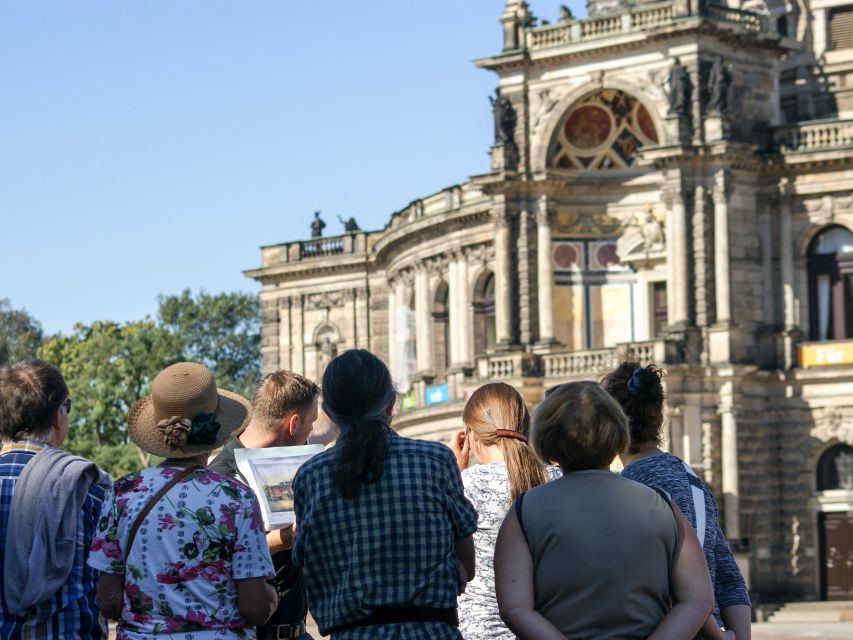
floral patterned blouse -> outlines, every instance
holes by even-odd
[[[103,572],[125,575],[123,609],[117,631],[117,640],[149,638],[153,635],[192,639],[255,638],[255,629],[243,620],[238,610],[235,580],[256,577],[272,577],[273,569],[257,502],[250,489],[240,482],[207,469],[198,470],[169,490],[156,504],[139,527],[128,559],[123,550],[132,524],[149,499],[179,470],[171,467],[152,467],[119,479],[107,493],[88,561],[91,566]]]

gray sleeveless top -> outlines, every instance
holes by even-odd
[[[605,470],[571,472],[562,478],[535,488],[525,494],[521,503],[521,522],[533,560],[535,609],[572,640],[644,639],[649,636],[670,608],[670,580],[677,540],[677,526],[670,507],[655,490]]]

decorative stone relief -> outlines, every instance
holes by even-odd
[[[832,196],[828,194],[816,200],[808,200],[803,203],[809,215],[809,221],[813,224],[821,225],[831,223],[838,214],[849,214],[853,213],[853,195],[841,196]]]
[[[818,420],[816,426],[811,429],[810,434],[813,437],[823,442],[829,442],[833,440],[837,440],[846,444],[853,445],[853,421],[847,419],[843,411],[835,406],[826,410],[822,418]]]
[[[646,205],[641,213],[634,215],[617,243],[617,253],[620,257],[624,258],[641,250],[647,259],[650,254],[657,254],[663,252],[665,248],[665,238],[663,226],[664,213],[656,214],[651,205]]]
[[[534,114],[532,132],[534,135],[539,132],[540,127],[547,121],[549,115],[560,101],[563,96],[564,92],[560,92],[555,89],[544,89],[539,91],[537,100],[534,104],[533,109]]]
[[[344,292],[340,291],[334,291],[332,292],[325,292],[308,295],[306,299],[306,310],[330,309],[344,306]]]
[[[581,212],[559,211],[556,216],[556,228],[562,233],[585,235],[611,235],[619,231],[623,225],[620,220],[605,212]]]

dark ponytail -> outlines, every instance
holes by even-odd
[[[376,356],[366,350],[354,349],[345,352],[330,362],[324,373],[322,381],[323,409],[341,431],[334,448],[333,482],[337,491],[347,499],[354,499],[359,496],[363,484],[375,482],[383,475],[385,458],[390,447],[390,419],[387,409],[395,399],[396,395],[388,369]]]
[[[663,373],[661,369],[653,364],[642,366],[636,362],[622,362],[617,368],[600,379],[600,384],[619,402],[628,418],[631,438],[630,453],[637,453],[642,445],[653,443],[659,447],[662,441],[661,432],[663,417],[664,392],[661,380]]]

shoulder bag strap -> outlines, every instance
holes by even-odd
[[[693,500],[694,506],[696,526],[696,533],[699,540],[700,546],[704,549],[706,525],[706,510],[705,497],[701,480],[693,470],[687,463],[683,462],[683,464],[691,490],[691,495]]]
[[[141,524],[157,502],[173,487],[182,480],[189,476],[195,471],[202,468],[200,465],[192,465],[175,474],[159,491],[153,495],[136,518],[131,527],[129,535],[124,551],[125,563],[129,557],[130,550],[139,528]]]

